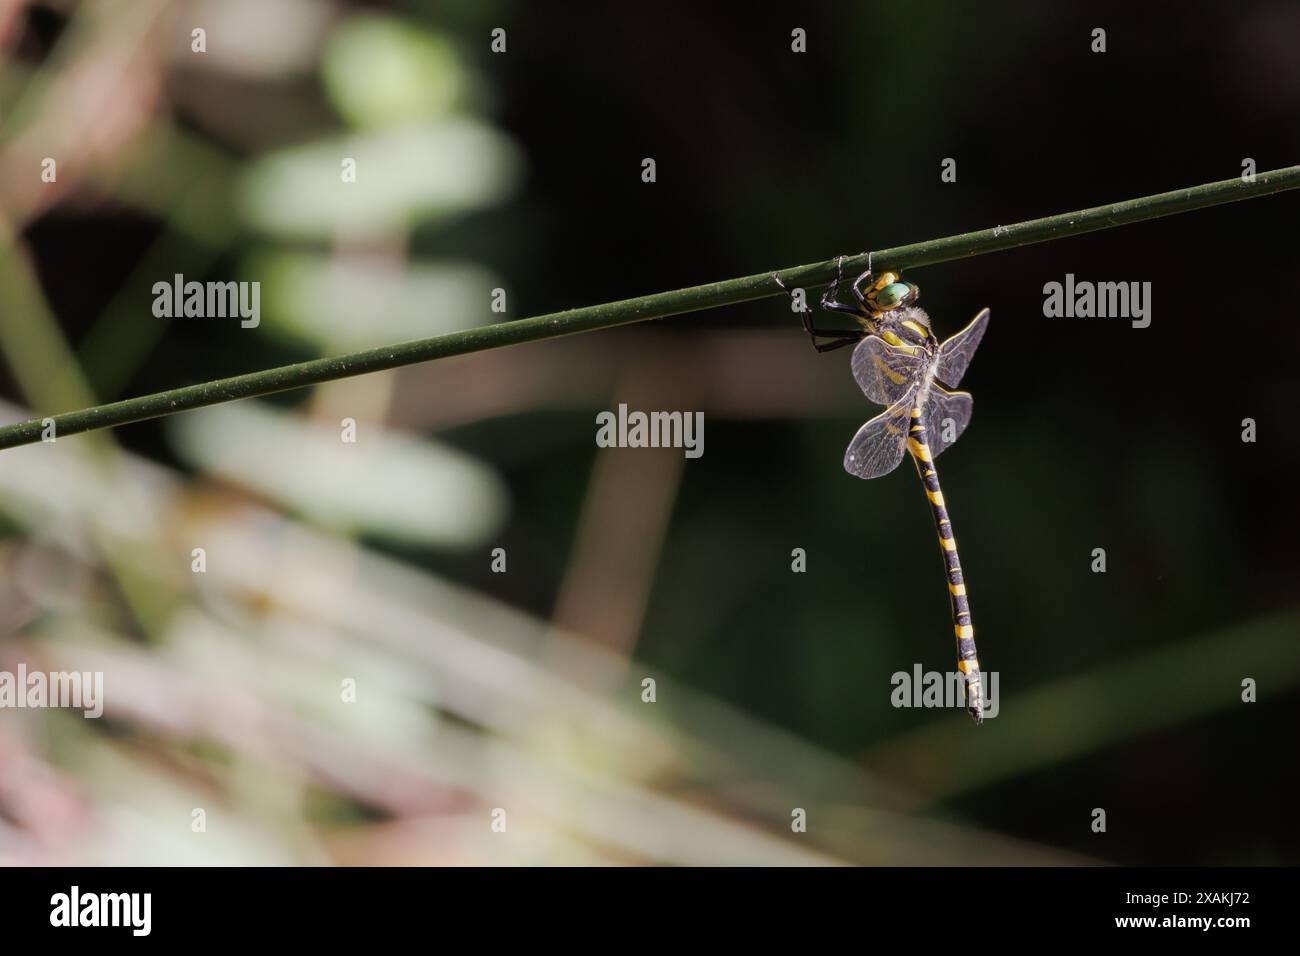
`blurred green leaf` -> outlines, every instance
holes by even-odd
[[[241,211],[247,222],[270,235],[288,238],[323,240],[375,238],[425,220],[451,216],[504,201],[514,190],[522,164],[512,142],[488,125],[469,119],[450,119],[437,124],[397,128],[350,137],[332,138],[274,153],[253,162],[239,190]],[[343,182],[343,160],[356,160],[356,182]]]
[[[366,421],[358,423],[356,444],[344,444],[338,424],[317,424],[258,402],[223,406],[173,420],[171,434],[181,457],[221,478],[263,494],[280,505],[343,533],[367,533],[398,541],[465,548],[480,543],[499,528],[506,514],[506,491],[493,471],[467,455],[437,443],[398,435]]]
[[[374,128],[403,124],[445,114],[461,101],[467,80],[453,46],[443,37],[396,18],[370,13],[349,18],[332,34],[323,55],[322,70],[327,93],[342,115],[354,126]]]
[[[380,346],[387,342],[412,340],[494,320],[489,308],[491,290],[497,283],[487,270],[471,262],[406,263],[396,266],[370,260],[347,260],[306,253],[270,252],[251,257],[243,272],[263,284],[263,324],[270,331],[308,343],[327,354]]]

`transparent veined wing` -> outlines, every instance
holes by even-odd
[[[844,467],[850,473],[865,479],[875,478],[893,471],[903,459],[910,421],[913,393],[909,391],[902,399],[862,426],[849,445],[844,458]]]
[[[876,335],[868,335],[861,340],[854,350],[852,358],[853,375],[867,397],[878,404],[891,405],[899,400],[911,390],[925,368],[927,357],[917,349],[915,353],[889,345]]]
[[[932,457],[936,457],[957,440],[970,422],[974,400],[970,393],[962,391],[952,392],[933,384],[922,412],[922,417],[926,438]]]
[[[936,373],[939,380],[948,386],[955,387],[960,383],[985,332],[990,314],[989,309],[985,308],[962,330],[943,343],[938,349],[936,359]]]

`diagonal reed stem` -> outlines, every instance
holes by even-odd
[[[440,335],[435,337],[289,365],[188,386],[52,416],[57,437],[101,429],[226,402],[457,355],[698,311],[782,294],[769,272]],[[1039,243],[1293,189],[1300,188],[1300,165],[1256,174],[1251,182],[1237,178],[1052,216],[873,252],[873,267],[897,271]],[[828,283],[838,271],[836,258],[778,271],[790,287]],[[0,449],[36,442],[42,438],[43,418],[0,427]],[[844,258],[845,271],[866,268],[866,253]]]

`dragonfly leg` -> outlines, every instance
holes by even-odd
[[[813,345],[818,352],[827,352],[835,350],[839,348],[854,344],[860,340],[862,336],[858,333],[849,333],[849,336],[841,336],[837,333],[834,333],[836,337],[831,340],[833,341],[819,343],[814,340]],[[829,333],[821,332],[814,334],[826,335]]]
[[[860,308],[831,300],[828,300],[824,294],[820,306],[827,311],[844,313],[860,317],[863,313]]]
[[[833,329],[819,329],[813,325],[813,312],[805,306],[800,307],[801,318],[804,329],[809,335],[815,349],[819,352],[831,351],[855,343],[861,339],[862,332],[855,330]],[[831,311],[843,311],[855,315],[861,314],[857,309],[838,303],[827,304],[824,297],[822,305]],[[773,279],[783,291],[790,291],[778,275],[774,273]],[[832,340],[829,342],[818,342],[819,338]]]
[[[857,316],[862,314],[862,309],[858,307],[841,303],[837,299],[838,289],[843,277],[843,263],[846,256],[840,255],[837,261],[838,269],[836,277],[823,293],[820,302],[821,307],[828,311],[841,312]],[[864,306],[865,298],[858,294],[855,288],[855,295]]]
[[[845,256],[842,255],[837,258],[837,273],[836,277],[827,288],[823,294],[822,299],[822,303],[823,307],[827,307],[827,302],[835,302],[839,284],[842,280],[843,274],[843,263]]]
[[[865,280],[870,280],[873,278],[872,265],[872,254],[869,250],[867,254],[868,258],[867,270],[857,277],[854,281],[851,288],[855,297],[864,309],[868,309],[869,305],[867,301],[866,295],[862,290],[862,285]]]

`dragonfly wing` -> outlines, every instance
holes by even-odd
[[[922,415],[926,438],[932,457],[936,457],[957,440],[968,425],[972,414],[973,399],[970,393],[962,391],[951,392],[936,384],[931,387]]]
[[[964,375],[985,332],[990,314],[989,309],[985,308],[974,318],[968,326],[947,340],[939,347],[937,355],[937,376],[940,381],[951,387],[956,387]]]
[[[908,392],[902,399],[869,421],[860,428],[847,449],[844,460],[844,467],[850,473],[866,480],[884,475],[896,469],[903,459],[910,420],[912,393]]]
[[[854,350],[852,358],[853,375],[867,397],[878,404],[891,405],[898,401],[909,392],[925,367],[925,357],[890,345],[878,336],[868,335],[861,340]]]

